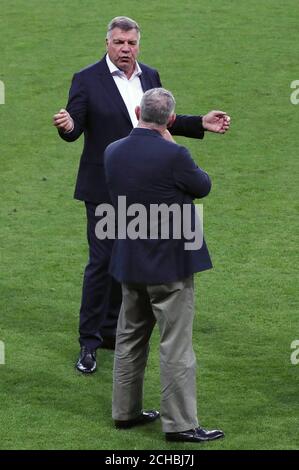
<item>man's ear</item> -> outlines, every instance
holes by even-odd
[[[136,106],[135,110],[135,114],[138,120],[140,119],[141,111],[141,110],[140,106]]]
[[[171,115],[168,120],[167,124],[167,128],[173,127],[172,126],[173,124],[176,119],[176,115],[175,113]]]
[[[108,38],[106,38],[105,41],[106,45],[106,49],[108,49]]]

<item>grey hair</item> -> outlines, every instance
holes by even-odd
[[[162,126],[167,124],[169,117],[173,114],[175,107],[175,101],[174,97],[171,92],[163,88],[154,88],[145,92],[142,98],[140,106],[141,110],[141,120],[147,123],[153,123]]]
[[[107,39],[109,39],[111,35],[111,31],[116,28],[119,28],[124,31],[128,31],[132,29],[136,30],[138,34],[138,41],[140,38],[140,28],[136,21],[128,17],[123,16],[119,16],[114,18],[113,18],[108,25],[107,30],[107,36],[106,34]]]

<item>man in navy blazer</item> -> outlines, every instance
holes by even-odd
[[[115,333],[121,300],[121,289],[108,273],[108,267],[112,246],[110,241],[99,241],[95,235],[96,220],[95,211],[97,204],[110,201],[103,169],[103,153],[108,144],[128,135],[137,123],[134,112],[135,108],[140,102],[143,92],[154,87],[161,87],[159,75],[156,70],[136,61],[139,50],[140,29],[136,22],[126,17],[116,17],[109,23],[106,41],[107,53],[100,61],[82,70],[74,75],[66,109],[62,109],[54,117],[54,124],[57,128],[62,139],[72,143],[84,133],[84,146],[80,162],[75,191],[75,198],[85,202],[87,219],[87,235],[89,246],[89,259],[84,275],[79,329],[81,350],[77,366],[78,370],[85,373],[95,372],[96,366],[96,348],[101,347],[114,348]],[[202,139],[206,130],[223,134],[229,127],[229,119],[225,112],[213,111],[202,117],[198,116],[177,115],[170,129],[171,134]]]
[[[200,227],[195,221],[194,198],[202,198],[210,192],[211,184],[208,174],[196,165],[187,149],[175,143],[166,128],[175,120],[174,110],[175,102],[171,93],[161,87],[147,91],[143,96],[140,107],[135,108],[139,120],[138,127],[132,130],[129,136],[109,145],[104,153],[106,179],[117,218],[117,237],[113,246],[110,267],[111,274],[122,284],[123,298],[117,329],[114,368],[112,414],[117,428],[125,429],[154,421],[160,414],[157,410],[142,411],[143,393],[143,380],[148,354],[150,337],[156,322],[160,329],[160,362],[162,389],[161,406],[161,423],[167,440],[196,442],[209,441],[223,437],[223,432],[219,430],[208,431],[199,426],[197,417],[196,394],[196,360],[192,345],[192,327],[194,312],[194,297],[193,274],[212,267],[206,245],[201,243],[191,246],[186,243],[194,233],[195,239]],[[114,228],[109,219],[98,227],[108,226]],[[125,219],[122,198],[125,198],[127,210]],[[163,215],[157,218],[157,206]]]
[[[210,269],[212,265],[208,250],[202,235],[200,224],[193,202],[193,198],[203,198],[210,192],[211,184],[209,176],[195,164],[186,148],[163,139],[159,130],[152,130],[147,123],[141,122],[128,136],[109,145],[104,153],[107,184],[109,189],[112,203],[116,210],[115,218],[118,223],[117,227],[116,240],[113,246],[110,264],[110,272],[119,283],[164,284],[187,278],[194,273]],[[144,100],[152,96],[159,102],[159,98],[163,99],[163,87],[147,91],[144,95]],[[104,213],[107,205],[98,205],[98,213]],[[123,236],[130,224],[133,236]],[[126,213],[126,227],[118,227],[123,220]],[[106,227],[105,218],[97,231],[98,235],[101,226]],[[133,209],[137,211],[135,218],[132,214]],[[105,231],[99,238],[105,239]],[[117,233],[123,234],[117,239]]]

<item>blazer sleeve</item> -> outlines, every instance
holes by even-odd
[[[155,70],[155,78],[157,85],[156,83],[155,87],[163,87],[162,83],[161,82],[160,76],[157,70]]]
[[[181,190],[189,194],[193,198],[202,198],[208,195],[210,191],[211,187],[211,181],[209,175],[195,164],[188,150],[184,147],[180,146],[179,149],[179,154],[176,156],[173,169],[173,174],[176,186]]]
[[[85,125],[86,121],[87,111],[87,94],[83,84],[80,74],[74,74],[69,94],[69,97],[66,109],[71,116],[74,122],[74,128],[71,132],[65,133],[59,130],[60,137],[66,141],[71,142],[77,140],[80,136],[84,130]]]
[[[169,129],[170,133],[173,135],[182,136],[192,138],[202,139],[204,136],[204,129],[202,125],[202,116],[184,115],[177,115],[175,120],[173,124]]]

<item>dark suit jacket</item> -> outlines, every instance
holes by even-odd
[[[74,130],[70,133],[64,133],[60,132],[60,136],[67,141],[75,141],[84,131],[84,145],[79,168],[75,192],[75,198],[86,201],[97,203],[109,201],[109,196],[104,176],[103,161],[103,154],[106,147],[112,142],[127,136],[132,129],[132,124],[126,107],[110,72],[104,56],[102,60],[82,70],[74,75],[66,108],[74,120]],[[176,121],[170,130],[173,134],[196,138],[202,138],[204,133],[200,116],[190,116],[178,115]],[[141,63],[142,74],[140,78],[143,90],[162,86],[157,71]]]
[[[136,203],[144,205],[149,213],[149,205],[166,203],[169,207],[172,204],[192,204],[193,218],[195,210],[192,198],[202,198],[209,193],[211,185],[209,176],[195,164],[186,148],[163,139],[158,131],[140,128],[135,128],[127,137],[111,144],[107,148],[104,155],[106,178],[113,205],[117,208],[118,196],[126,196],[126,206]],[[187,278],[192,274],[212,267],[210,258],[205,242],[199,250],[187,251],[184,245],[187,239],[179,239],[116,239],[113,248],[110,266],[110,273],[120,282],[133,282],[147,284],[156,284],[173,282]]]

